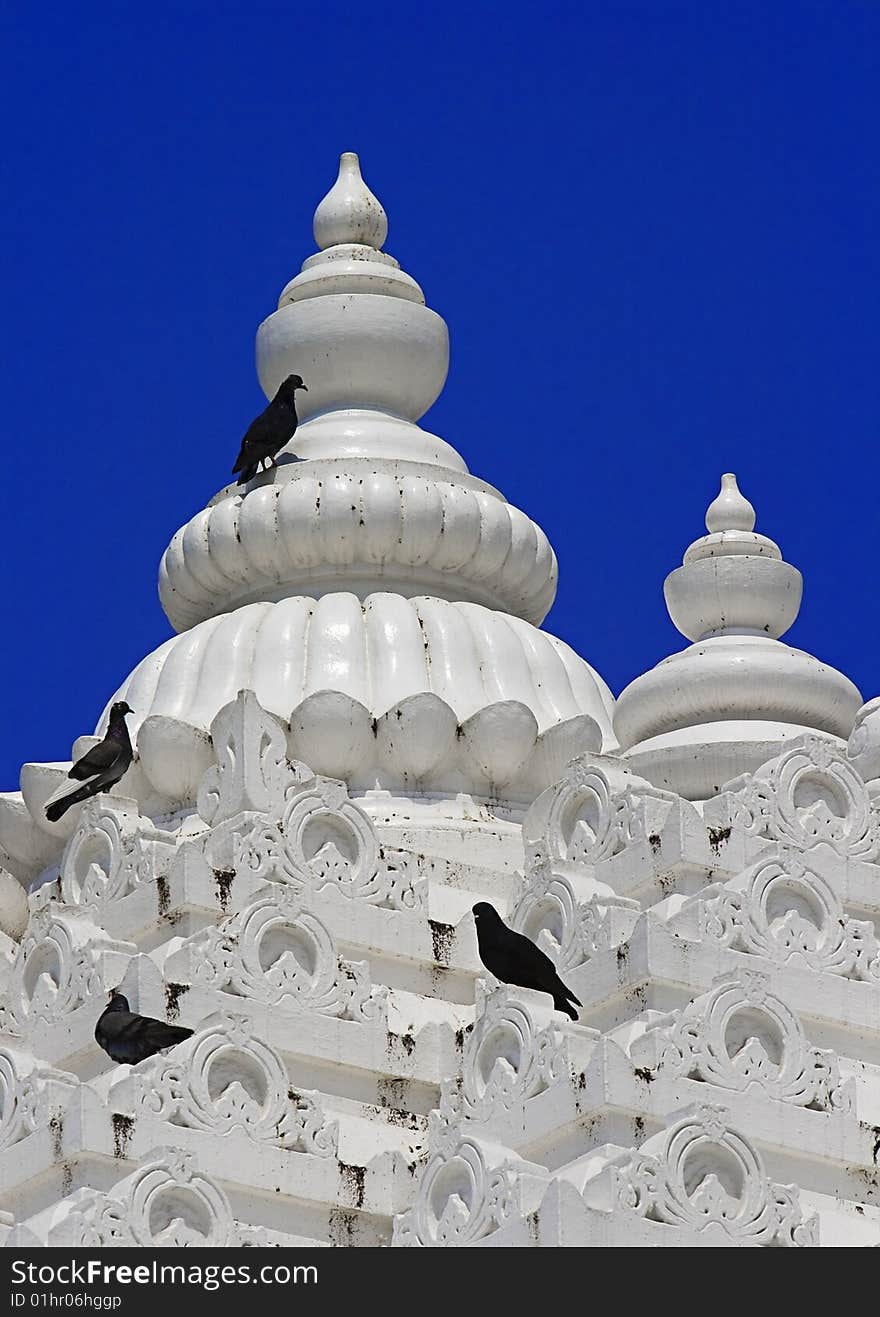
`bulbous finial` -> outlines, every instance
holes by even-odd
[[[334,185],[319,204],[314,214],[313,229],[315,240],[320,249],[343,244],[357,244],[380,249],[386,239],[388,226],[386,213],[378,200],[366,185],[361,175],[358,155],[352,151],[341,154],[338,177]]]
[[[360,446],[362,430],[353,431],[350,419],[331,419],[338,413],[367,412],[366,428],[378,426],[383,435],[400,421],[406,428],[396,455],[425,454],[439,440],[419,438],[423,433],[413,424],[438,397],[448,370],[448,334],[443,318],[427,308],[421,288],[381,246],[387,232],[386,214],[361,177],[357,155],[348,151],[341,156],[338,180],[314,212],[314,235],[320,249],[304,260],[301,270],[281,291],[277,312],[262,322],[257,337],[257,368],[262,387],[270,400],[288,375],[297,374],[307,381],[308,392],[298,396],[297,456],[312,458],[382,450],[383,439],[375,450]],[[372,417],[374,409],[386,415],[381,422]],[[454,463],[463,460],[449,448]]]
[[[736,475],[732,473],[722,475],[720,493],[709,506],[706,513],[705,522],[708,531],[713,534],[728,531],[740,531],[751,532],[754,528],[756,518],[755,509],[739,490]]]

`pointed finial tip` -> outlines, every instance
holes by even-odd
[[[711,534],[732,530],[752,532],[755,524],[756,516],[754,507],[740,492],[735,473],[724,473],[721,478],[721,488],[718,495],[709,506],[706,513],[705,524]]]
[[[320,249],[343,244],[358,244],[380,249],[387,235],[387,218],[383,207],[364,182],[357,153],[348,151],[340,155],[337,181],[315,210],[313,229],[316,242]]]

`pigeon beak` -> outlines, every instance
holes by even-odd
[[[304,384],[299,387],[304,391],[308,391],[308,388]]]

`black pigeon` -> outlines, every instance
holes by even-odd
[[[241,486],[256,475],[260,462],[267,470],[269,459],[274,462],[276,454],[290,441],[296,431],[298,420],[295,404],[295,394],[298,389],[308,391],[300,376],[295,374],[287,377],[280,386],[274,398],[265,409],[252,423],[244,436],[239,454],[232,473],[240,472],[237,484]]]
[[[490,903],[480,902],[473,907],[480,958],[485,967],[497,978],[503,982],[549,993],[553,997],[555,1009],[566,1013],[574,1020],[579,1019],[572,1003],[578,1006],[583,1005],[560,979],[552,962],[529,938],[508,928]]]
[[[92,748],[72,766],[67,777],[86,782],[81,788],[47,805],[45,811],[47,819],[55,823],[74,805],[110,788],[122,778],[132,762],[133,750],[125,720],[125,716],[133,712],[125,700],[113,704],[110,711],[108,730],[103,740]]]
[[[135,1064],[190,1037],[194,1031],[186,1027],[173,1025],[153,1018],[131,1013],[126,997],[116,990],[111,995],[111,1000],[97,1022],[94,1036],[99,1045],[115,1062]]]

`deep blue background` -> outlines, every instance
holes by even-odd
[[[789,639],[846,671],[869,697],[878,691],[878,267],[880,6],[871,0],[656,3],[369,5],[355,18],[347,4],[198,4],[7,6],[2,23],[3,237],[4,608],[0,788],[15,788],[21,760],[64,758],[130,668],[170,633],[156,596],[156,566],[169,537],[224,482],[245,426],[263,404],[253,365],[253,333],[312,247],[311,211],[333,180],[339,151],[354,149],[391,219],[388,246],[451,325],[452,365],[448,388],[425,422],[546,528],[561,560],[560,597],[546,625],[590,660],[616,690],[683,643],[665,614],[661,581],[698,533],[722,471],[735,469],[764,530],[805,574],[805,606]]]

